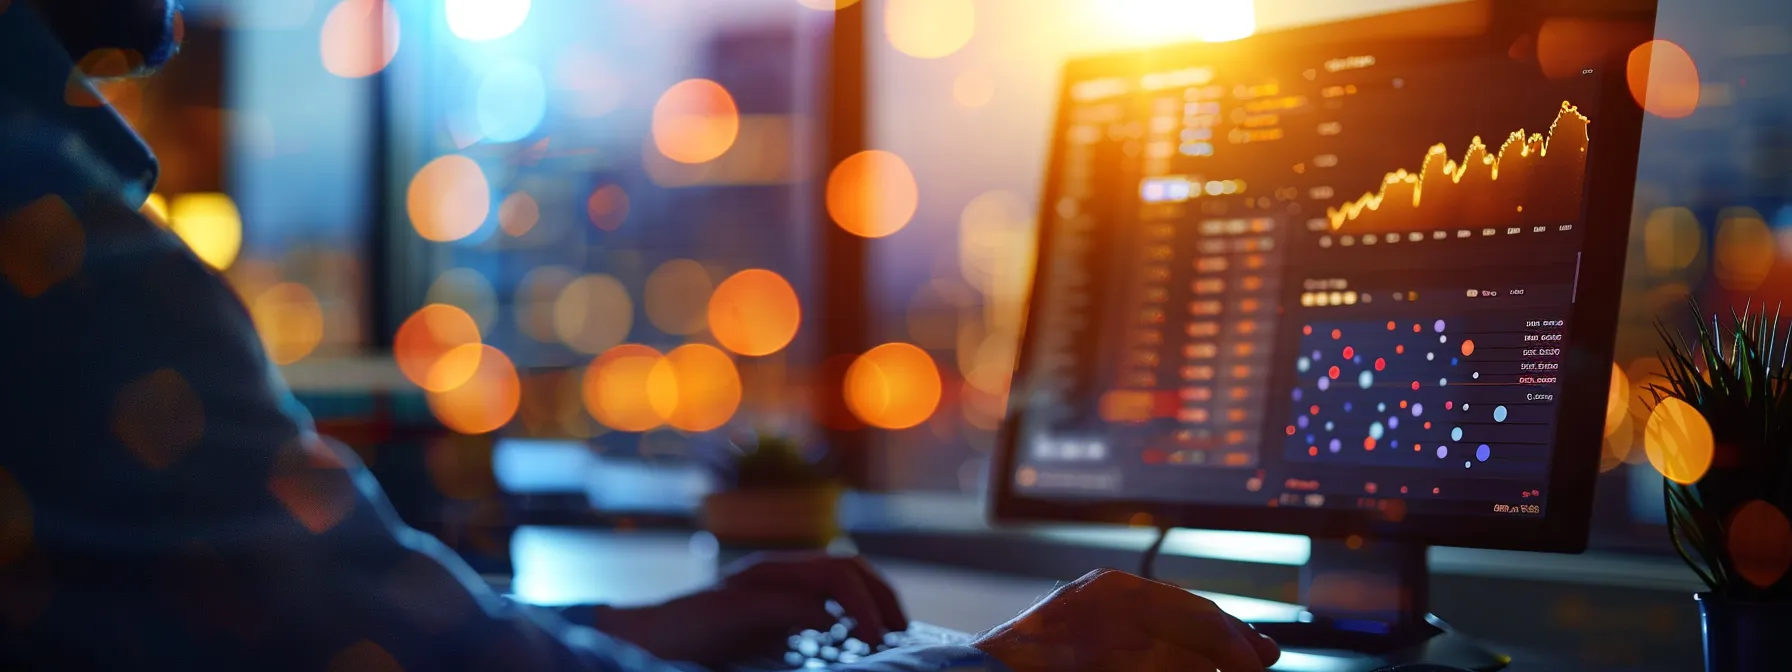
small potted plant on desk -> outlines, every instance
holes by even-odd
[[[839,532],[838,503],[842,488],[825,464],[807,454],[798,443],[789,438],[761,435],[729,444],[715,462],[718,490],[704,498],[701,508],[702,525],[725,547],[744,549],[823,549]]]
[[[1699,594],[1707,672],[1792,671],[1792,526],[1786,514],[1792,510],[1792,371],[1787,358],[1792,332],[1780,332],[1779,314],[1731,314],[1726,328],[1715,316],[1707,318],[1694,303],[1696,331],[1691,342],[1674,330],[1658,327],[1665,344],[1665,382],[1649,386],[1655,403],[1645,431],[1645,448],[1652,463],[1664,474],[1666,515],[1671,539],[1677,551],[1710,590]]]

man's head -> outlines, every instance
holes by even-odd
[[[177,50],[175,14],[179,0],[26,0],[39,11],[74,60],[79,61],[88,54],[101,49],[116,49],[130,55],[133,62],[146,70],[162,66]]]

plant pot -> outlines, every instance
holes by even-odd
[[[823,549],[839,533],[838,514],[839,488],[830,486],[815,488],[742,490],[718,492],[704,497],[701,509],[702,524],[723,546],[741,548],[787,549]]]
[[[1700,603],[1706,672],[1784,672],[1792,669],[1792,603],[1758,602],[1732,600],[1708,593],[1700,593],[1694,596]]]

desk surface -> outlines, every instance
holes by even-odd
[[[510,592],[525,602],[549,605],[600,603],[624,606],[653,603],[711,584],[725,556],[707,535],[670,532],[613,532],[566,528],[524,527],[511,539],[515,573]],[[1050,580],[967,570],[900,560],[881,560],[876,562],[898,591],[911,618],[965,631],[978,631],[1008,620],[1051,591],[1056,584]],[[1213,593],[1200,593],[1243,620],[1287,621],[1300,610],[1296,605]],[[1512,647],[1496,647],[1514,655],[1513,672],[1595,671],[1602,669],[1579,662],[1554,663]],[[1324,672],[1332,667],[1326,659],[1291,654],[1277,670]]]

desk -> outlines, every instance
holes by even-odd
[[[545,605],[601,603],[623,606],[653,603],[711,584],[726,554],[718,550],[708,535],[661,531],[619,532],[571,528],[526,527],[518,529],[511,542],[515,572],[509,591],[522,601]],[[1053,580],[947,567],[923,562],[873,559],[900,593],[911,618],[965,631],[980,631],[1011,618],[1054,589]],[[1299,609],[1295,605],[1249,598],[1201,592],[1229,612],[1245,620],[1289,620]],[[1602,668],[1578,662],[1554,662],[1524,650],[1495,645],[1515,658],[1512,672],[1598,672],[1602,670],[1673,669],[1644,667]],[[1277,670],[1323,672],[1329,668],[1324,659],[1292,655]]]

